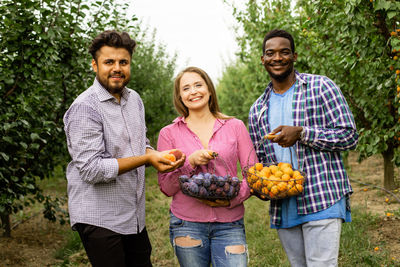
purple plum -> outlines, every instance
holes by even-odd
[[[214,183],[212,183],[209,187],[209,191],[215,191],[217,189],[217,185]]]
[[[199,188],[199,196],[204,198],[207,197],[208,197],[208,193],[205,187],[201,186]]]
[[[227,182],[226,181],[223,187],[223,189],[225,192],[229,192],[230,186],[231,185]]]
[[[193,182],[190,182],[188,188],[190,192],[196,195],[199,191],[199,188],[197,184]]]
[[[240,181],[238,177],[232,177],[231,185],[235,186],[240,183]]]

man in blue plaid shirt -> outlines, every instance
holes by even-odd
[[[284,30],[271,30],[264,38],[261,60],[272,81],[251,107],[249,115],[249,131],[260,161],[265,163],[276,162],[291,162],[294,168],[302,170],[306,173],[306,181],[303,194],[280,200],[271,200],[270,207],[271,228],[277,229],[279,237],[292,266],[337,266],[341,228],[342,222],[351,222],[349,199],[352,189],[343,164],[341,152],[356,148],[358,137],[353,116],[342,93],[335,83],[327,77],[297,72],[293,67],[297,57],[293,37]],[[269,133],[277,135],[270,142],[262,138]]]

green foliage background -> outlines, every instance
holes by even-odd
[[[395,71],[400,69],[398,57],[400,53],[400,2],[392,0],[375,0],[371,1],[355,0],[340,0],[330,1],[300,0],[294,5],[289,1],[248,0],[244,10],[240,10],[231,4],[233,13],[239,25],[237,32],[240,49],[237,61],[227,68],[218,86],[218,94],[223,111],[247,121],[247,112],[252,104],[268,85],[269,77],[261,64],[262,46],[263,38],[268,31],[278,28],[286,30],[293,35],[296,45],[296,51],[299,55],[295,67],[298,71],[326,75],[338,84],[345,96],[355,117],[360,136],[358,148],[361,160],[376,154],[382,154],[385,160],[385,173],[384,184],[387,189],[395,188],[394,179],[393,164],[400,165],[399,137],[400,133],[399,113],[400,87],[399,75]]]
[[[166,54],[164,45],[157,43],[155,34],[140,25],[135,16],[128,18],[125,12],[130,2],[122,0],[106,0],[96,1],[84,0],[60,1],[42,0],[3,0],[0,5],[0,126],[0,216],[4,227],[10,214],[37,200],[45,202],[46,208],[45,216],[55,221],[55,213],[59,208],[57,200],[42,194],[36,181],[51,176],[55,166],[69,161],[63,131],[62,116],[75,97],[89,86],[94,78],[87,49],[91,39],[105,29],[115,29],[129,32],[139,43],[132,62],[132,80],[128,86],[139,92],[145,104],[148,135],[154,144],[160,129],[176,116],[172,103],[172,81],[176,56],[170,56]],[[299,56],[296,66],[296,70],[329,76],[340,86],[355,116],[360,136],[359,146],[360,160],[375,154],[383,154],[385,161],[385,187],[393,186],[393,162],[400,167],[400,126],[399,121],[400,101],[400,36],[399,24],[400,2],[393,0],[338,0],[330,1],[300,0],[294,5],[289,0],[248,0],[243,11],[226,1],[239,24],[237,41],[240,48],[237,59],[227,68],[219,82],[217,92],[223,112],[246,121],[249,108],[268,84],[269,78],[260,62],[262,40],[266,32],[275,28],[281,28],[291,32],[295,39]]]
[[[172,102],[173,84],[172,82],[176,65],[176,56],[171,56],[166,53],[165,45],[157,43],[155,32],[149,34],[149,29],[139,30],[136,36],[140,41],[136,50],[133,56],[131,71],[131,75],[132,79],[127,86],[137,91],[140,95],[144,103],[146,116],[146,125],[148,129],[147,135],[150,140],[152,145],[156,147],[156,142],[160,129],[173,121],[177,115]]]
[[[171,98],[172,88],[171,82],[175,65],[175,58],[167,55],[163,46],[156,44],[154,34],[149,37],[146,29],[142,29],[135,16],[128,18],[124,12],[129,5],[129,1],[105,0],[100,1],[78,0],[61,0],[57,1],[45,0],[2,0],[0,6],[0,112],[0,214],[3,227],[9,235],[9,214],[17,211],[37,200],[45,203],[45,218],[56,220],[57,211],[61,211],[58,200],[42,194],[41,190],[37,185],[37,180],[51,176],[55,166],[61,164],[65,166],[69,159],[66,146],[62,119],[63,115],[76,96],[91,85],[95,76],[91,69],[88,47],[92,38],[105,29],[115,29],[128,32],[139,44],[133,57],[132,68],[133,79],[129,86],[139,92],[142,96],[146,107],[149,132],[150,137],[155,136],[166,121],[171,121],[174,116],[171,102],[161,100]]]

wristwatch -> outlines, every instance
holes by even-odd
[[[302,130],[300,134],[300,139],[301,141],[304,137],[305,133],[305,129],[306,128],[302,127]]]

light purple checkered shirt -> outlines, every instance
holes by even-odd
[[[145,167],[141,166],[118,176],[118,167],[117,158],[136,156],[145,154],[146,147],[150,147],[146,134],[144,107],[140,96],[133,90],[124,87],[120,103],[95,79],[93,85],[77,97],[65,114],[64,121],[68,149],[72,159],[67,168],[69,214],[72,226],[77,223],[84,223],[105,228],[121,234],[136,234],[137,230],[142,231],[145,225]]]

